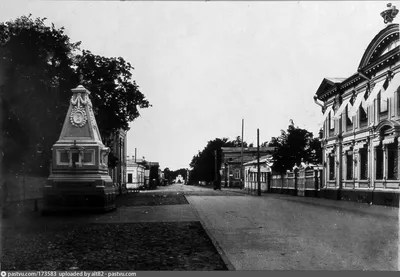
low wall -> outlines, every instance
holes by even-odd
[[[7,188],[3,188],[3,193],[7,193],[6,203],[26,200],[33,199],[38,199],[43,197],[43,188],[45,185],[48,177],[21,176],[17,178],[6,178]]]
[[[373,190],[360,188],[335,188],[334,186],[330,187],[322,187],[322,171],[314,170],[305,170],[297,172],[296,176],[293,172],[289,172],[283,175],[271,175],[271,187],[270,192],[273,193],[287,194],[308,197],[315,197],[336,200],[340,200],[356,202],[369,203],[375,205],[379,205],[399,207],[400,195],[400,191],[387,190],[381,189],[380,190],[376,189]]]

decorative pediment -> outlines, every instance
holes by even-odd
[[[398,46],[399,36],[399,24],[390,24],[384,29],[379,32],[370,43],[367,48],[361,60],[358,69],[362,69],[371,64],[375,61],[379,59],[382,55],[396,48]],[[397,46],[396,45],[397,42]]]
[[[340,84],[346,79],[344,78],[331,78],[327,77],[325,78],[324,78],[319,87],[316,93],[316,96],[319,98],[324,94],[329,91],[332,91]]]
[[[357,70],[353,75],[347,78],[324,78],[316,93],[315,97],[321,101],[325,102],[332,97],[345,91],[352,87],[354,88],[366,80],[370,81],[374,73],[385,68],[389,68],[398,60],[400,55],[399,24],[392,22],[398,12],[395,6],[393,6],[389,3],[386,10],[381,13],[381,15],[384,19],[386,27],[377,34],[369,44],[362,57]]]

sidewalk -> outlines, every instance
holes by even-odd
[[[103,214],[56,216],[40,216],[40,212],[27,211],[22,214],[13,213],[1,221],[1,249],[2,269],[7,270],[130,270],[138,271],[147,270],[159,271],[164,270],[168,271],[177,270],[189,271],[198,270],[233,270],[221,255],[220,251],[203,226],[194,208],[186,202],[181,204],[181,195],[171,192],[171,198],[178,197],[178,201],[172,201],[158,192],[155,198],[152,192],[133,195],[126,195],[117,200],[125,204],[116,210]],[[131,201],[140,200],[132,205],[123,197]],[[149,201],[144,201],[143,197],[147,197]]]
[[[323,198],[312,197],[294,196],[286,194],[272,193],[262,193],[261,197],[266,197],[301,203],[312,205],[322,206],[328,208],[334,208],[345,211],[350,211],[355,212],[361,214],[372,214],[377,216],[381,216],[395,218],[397,219],[399,216],[399,208],[390,206],[374,205],[368,205],[370,204],[343,200],[335,200]],[[260,197],[257,195],[257,191],[250,192],[250,195],[246,189],[241,190],[237,188],[224,188],[224,190],[255,197]]]

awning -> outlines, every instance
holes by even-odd
[[[325,122],[325,121],[330,113],[332,112],[332,106],[329,106],[326,110],[323,116],[323,121],[321,122]]]
[[[351,98],[347,98],[349,99],[344,100],[339,108],[336,112],[334,116],[335,119],[339,119],[342,113],[347,106],[348,104],[351,109],[352,106],[350,102]]]
[[[383,80],[378,82],[377,82],[374,87],[371,93],[366,101],[366,105],[369,106],[371,106],[374,102],[374,101],[379,93],[383,88],[383,86],[385,82],[385,80]]]
[[[354,103],[350,111],[349,116],[350,117],[356,116],[360,105],[362,105],[365,110],[366,108],[366,101],[364,97],[365,93],[365,91],[363,92],[358,94]]]
[[[386,90],[382,93],[382,97],[388,98],[390,97],[396,92],[400,85],[400,74],[396,74],[390,82]]]
[[[390,136],[392,137],[385,137],[385,139],[381,142],[384,144],[390,144],[395,142],[395,136]]]

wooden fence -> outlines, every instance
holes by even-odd
[[[270,187],[270,192],[281,193],[285,193],[294,195],[305,196],[316,196],[317,192],[320,190],[322,177],[322,170],[318,169],[319,170],[311,169],[305,170],[300,170],[296,172],[288,172],[283,175],[273,174],[270,179],[271,180]]]

